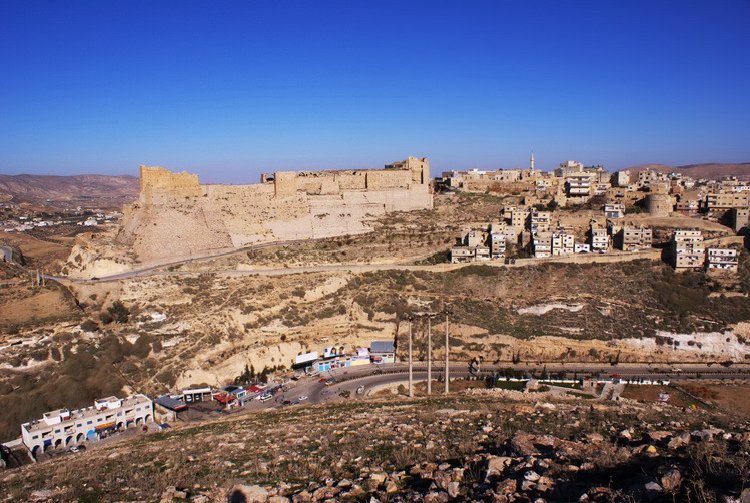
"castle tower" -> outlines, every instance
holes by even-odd
[[[532,151],[530,159],[530,169],[533,170],[535,169],[535,161],[534,154]]]

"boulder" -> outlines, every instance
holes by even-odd
[[[678,490],[680,486],[682,479],[682,475],[680,471],[674,468],[667,471],[661,478],[661,485],[664,490],[668,492],[674,492]]]
[[[245,485],[239,484],[232,487],[229,492],[227,499],[228,503],[266,503],[269,497],[267,491],[263,487],[256,485]]]

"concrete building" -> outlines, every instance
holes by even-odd
[[[732,218],[733,228],[735,232],[739,233],[743,228],[747,227],[750,220],[750,208],[732,208]]]
[[[606,203],[604,209],[605,217],[609,219],[614,219],[623,218],[625,215],[625,208],[624,204],[620,203]]]
[[[386,363],[395,363],[395,344],[391,339],[389,341],[372,341],[369,349],[371,362],[377,364]]]
[[[651,248],[653,241],[653,233],[651,228],[640,226],[623,226],[618,235],[618,239],[620,247],[623,251],[637,251]]]
[[[565,232],[564,230],[558,230],[552,234],[551,252],[552,256],[564,256],[572,254],[575,252],[575,238],[573,234]]]
[[[142,393],[121,399],[113,396],[96,400],[93,406],[75,410],[61,409],[45,413],[41,419],[21,425],[22,441],[34,457],[44,451],[72,446],[88,440],[97,440],[114,432],[145,424],[153,421],[153,402]]]
[[[613,181],[616,186],[621,187],[627,187],[630,183],[630,172],[627,170],[619,171],[613,175]]]
[[[591,252],[591,247],[589,243],[575,243],[574,248],[574,253],[587,253]]]
[[[590,237],[591,250],[595,252],[607,252],[609,249],[609,236],[606,228],[598,226],[593,223],[592,222],[589,233]]]
[[[451,263],[465,263],[472,262],[474,258],[475,254],[473,247],[463,246],[455,246],[451,248]]]
[[[568,197],[588,198],[592,192],[592,186],[593,182],[591,173],[585,172],[580,173],[574,173],[568,174],[565,178],[565,183],[566,193]]]
[[[672,241],[672,258],[675,269],[689,269],[702,268],[705,261],[705,249],[704,240],[701,231],[696,229],[675,229]]]
[[[490,251],[492,259],[501,259],[505,257],[506,249],[506,242],[507,240],[504,226],[499,226],[495,224],[490,224]]]
[[[534,209],[532,209],[529,215],[529,229],[532,233],[541,232],[546,232],[550,230],[551,222],[551,212]]]
[[[502,216],[507,223],[516,228],[525,228],[531,210],[528,206],[522,206],[508,205],[503,208]]]
[[[704,208],[709,212],[716,210],[727,210],[733,208],[745,208],[750,207],[750,193],[746,192],[715,192],[706,194],[705,199]]]
[[[737,272],[739,263],[738,250],[734,248],[719,248],[713,247],[707,249],[706,267],[709,272],[720,271]]]
[[[535,258],[543,258],[550,257],[552,253],[552,233],[548,231],[540,231],[532,235],[532,250]]]

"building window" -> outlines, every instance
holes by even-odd
[[[97,422],[102,422],[102,418],[97,418]]]
[[[89,420],[88,422],[87,420],[87,425],[91,425],[93,421]]]
[[[39,435],[35,435],[31,438],[34,439],[38,439]]]

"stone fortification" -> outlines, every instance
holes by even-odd
[[[163,168],[141,167],[141,193],[138,201],[124,208],[123,226],[118,236],[120,242],[130,245],[141,262],[155,262],[204,255],[256,243],[300,239],[328,237],[369,231],[368,221],[393,211],[406,211],[431,208],[433,203],[430,183],[428,159],[411,157],[378,170],[352,170],[309,172],[279,172],[261,175],[261,183],[248,185],[200,185],[197,175],[171,172]]]

